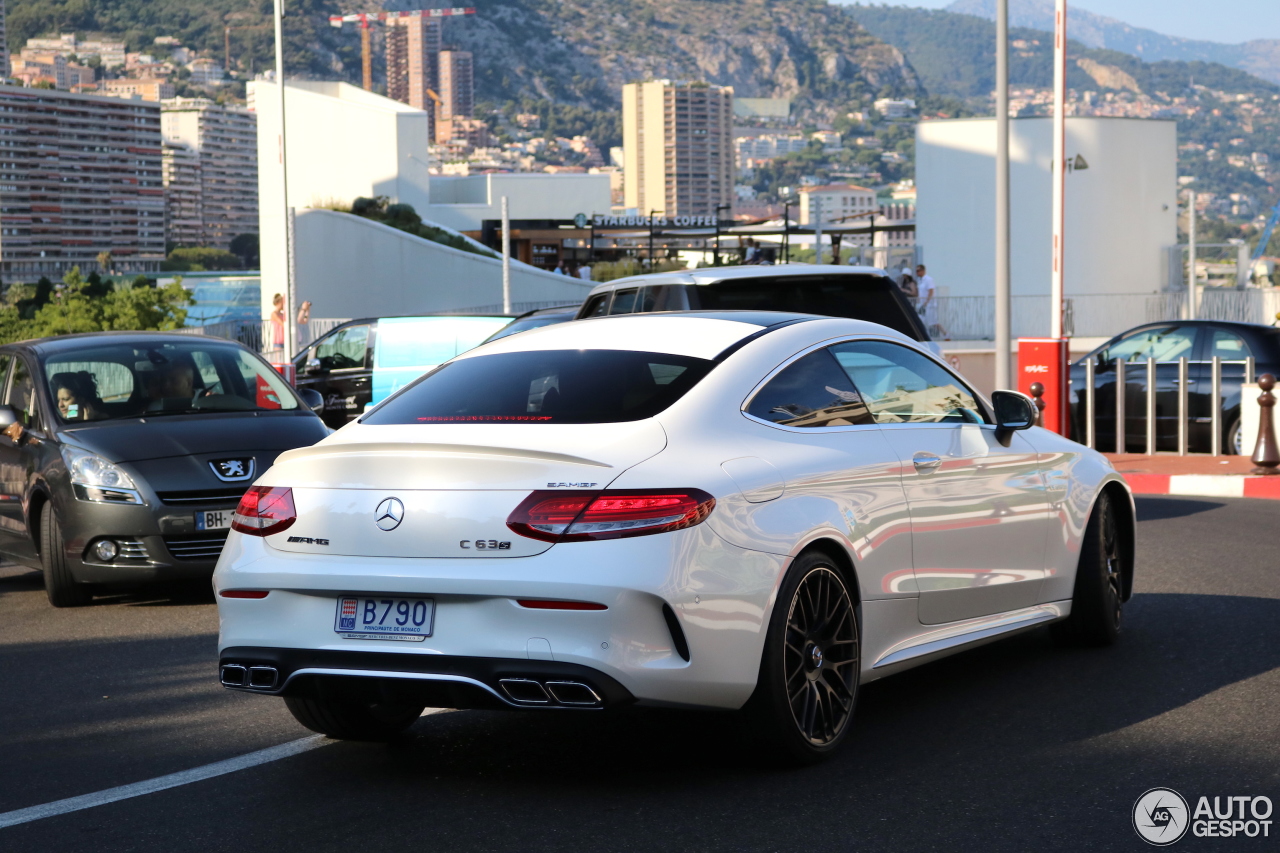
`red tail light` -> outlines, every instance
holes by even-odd
[[[219,593],[220,596],[225,598],[246,599],[254,599],[258,600],[266,598],[269,594],[269,590],[236,590],[224,590]]]
[[[231,526],[233,530],[256,536],[266,536],[283,531],[292,525],[296,520],[296,512],[290,487],[251,486],[242,498],[233,515]]]
[[[514,510],[507,520],[508,527],[520,536],[552,542],[582,541],[631,537],[671,531],[693,526],[702,522],[714,508],[715,499],[707,493],[694,489],[605,492],[534,491]]]

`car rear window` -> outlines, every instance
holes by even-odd
[[[378,425],[507,422],[540,423],[614,423],[649,418],[666,409],[695,385],[715,364],[710,360],[660,353],[590,349],[586,350],[556,350],[479,355],[450,362],[423,376],[362,418],[363,423]]]
[[[912,309],[890,279],[882,276],[851,274],[835,276],[785,276],[732,280],[689,287],[691,307],[696,310],[723,310],[742,309],[792,312],[851,318],[877,323],[903,333],[916,340],[928,340],[927,336],[912,315]]]

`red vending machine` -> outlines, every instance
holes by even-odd
[[[1045,428],[1063,435],[1069,435],[1067,384],[1069,359],[1068,339],[1058,339],[1020,338],[1018,342],[1018,363],[1016,390],[1031,396],[1030,385],[1039,381],[1044,387],[1043,399],[1046,403],[1043,420]]]

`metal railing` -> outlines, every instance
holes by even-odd
[[[1109,338],[1129,328],[1146,323],[1181,319],[1187,316],[1187,293],[1183,291],[1139,294],[1104,294],[1075,296],[1065,299],[1064,330],[1068,336]],[[1200,292],[1195,318],[1271,325],[1280,309],[1280,288],[1205,288]],[[936,312],[939,337],[954,340],[990,340],[994,338],[994,296],[944,296],[938,298]],[[1012,332],[1014,337],[1043,337],[1049,333],[1049,296],[1013,296],[1012,301]]]
[[[1145,453],[1153,456],[1157,451],[1157,420],[1158,366],[1163,365],[1177,365],[1177,414],[1176,453],[1181,456],[1189,454],[1190,394],[1190,361],[1184,356],[1175,361],[1161,362],[1149,357],[1145,362],[1115,361],[1114,400],[1115,435],[1114,453],[1128,453],[1127,419],[1127,375],[1129,366],[1145,366],[1145,408],[1144,413]],[[1254,382],[1255,362],[1253,357],[1238,361],[1227,361],[1215,356],[1210,360],[1210,455],[1222,455],[1222,368],[1224,364],[1243,364],[1242,384]],[[1084,396],[1084,443],[1089,447],[1097,449],[1096,361],[1089,359],[1085,361]]]
[[[257,352],[265,354],[279,352],[282,348],[273,340],[275,331],[272,322],[268,321],[232,321],[178,329],[178,333],[193,335],[209,335],[237,341]],[[300,349],[309,345],[338,326],[349,321],[345,318],[313,318],[307,323],[298,326],[297,345]]]

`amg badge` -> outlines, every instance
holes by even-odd
[[[329,546],[330,543],[328,539],[296,536],[289,536],[287,542],[292,543],[298,543],[311,544],[325,546]]]

